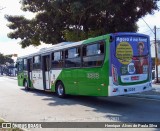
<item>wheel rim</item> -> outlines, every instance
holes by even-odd
[[[58,85],[58,95],[61,95],[59,96],[63,95],[64,90],[62,85]]]
[[[26,81],[25,84],[25,88],[29,87],[28,86]]]

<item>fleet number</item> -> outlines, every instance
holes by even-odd
[[[135,91],[135,88],[128,88],[128,91]]]
[[[99,79],[99,73],[87,73],[87,78],[92,79]]]

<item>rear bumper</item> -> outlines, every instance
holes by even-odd
[[[115,84],[110,84],[108,88],[109,92],[108,91],[108,96],[114,96],[123,95],[127,94],[138,93],[146,91],[152,90],[152,86],[151,82],[146,82],[148,83],[139,84],[135,85],[123,86],[118,85],[120,86],[113,85]]]

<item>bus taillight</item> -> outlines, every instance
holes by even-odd
[[[118,90],[118,88],[114,88],[112,92],[117,92]]]
[[[114,65],[112,65],[112,80],[115,85],[118,85],[118,80],[117,67],[116,69]]]

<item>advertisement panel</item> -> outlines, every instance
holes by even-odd
[[[148,76],[149,66],[149,53],[148,41],[149,41],[147,37],[141,36],[117,36],[115,42],[115,56],[113,61],[113,65],[119,65],[117,66],[116,66],[118,74],[119,77],[120,75],[120,79],[122,83],[130,83],[142,81],[147,80]]]

